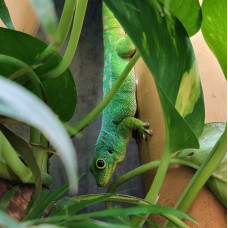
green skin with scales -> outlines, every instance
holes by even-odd
[[[118,163],[123,161],[125,157],[127,145],[132,135],[132,130],[138,130],[144,137],[148,134],[151,135],[152,131],[148,129],[149,125],[134,117],[136,112],[136,96],[135,92],[136,88],[134,70],[132,69],[121,87],[112,100],[106,107],[103,112],[102,125],[100,133],[96,144],[95,153],[91,164],[90,169],[96,180],[98,186],[103,187],[108,183]],[[103,86],[103,97],[107,94],[115,83],[117,79],[124,69],[135,52],[135,48],[133,44],[125,33],[123,29],[110,10],[103,3],[103,26],[104,48],[104,63]]]

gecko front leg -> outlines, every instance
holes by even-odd
[[[132,117],[128,117],[121,121],[122,122],[118,125],[117,130],[117,134],[123,137],[124,138],[128,138],[132,131],[133,130],[138,130],[140,134],[141,134],[144,139],[146,139],[147,135],[152,135],[152,130],[149,129],[150,126],[148,122],[143,122],[140,120],[136,118]]]

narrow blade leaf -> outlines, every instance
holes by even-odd
[[[71,183],[75,183],[77,175],[77,165],[76,154],[73,145],[68,136],[66,131],[56,117],[46,105],[39,100],[36,96],[29,92],[19,85],[4,78],[0,76],[0,114],[22,121],[39,129],[49,140],[52,145],[57,149],[64,164],[70,181]],[[6,109],[2,109],[5,105]],[[1,103],[3,105],[1,108]]]
[[[0,200],[0,210],[5,211],[10,201],[19,188],[18,184],[17,186],[15,186],[12,188],[6,193],[5,194]]]
[[[27,214],[24,219],[26,221],[41,218],[44,212],[53,202],[65,192],[69,189],[69,185],[67,184],[64,185],[53,191],[47,190],[46,189],[42,191],[36,203],[36,204],[33,205]]]

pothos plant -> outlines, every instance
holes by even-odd
[[[0,4],[0,16],[3,22],[7,25],[8,29],[0,28],[0,136],[1,148],[0,172],[1,176],[14,181],[35,184],[35,189],[32,201],[23,220],[20,224],[7,216],[4,212],[0,211],[0,223],[7,227],[47,227],[49,223],[54,227],[142,227],[149,213],[161,214],[175,225],[179,227],[189,227],[180,219],[185,218],[194,220],[182,212],[186,212],[203,185],[207,183],[218,198],[226,205],[226,131],[225,123],[216,123],[204,125],[204,112],[203,93],[201,87],[197,64],[189,37],[193,35],[201,28],[206,42],[217,58],[226,78],[226,4],[225,0],[219,2],[204,0],[201,7],[198,1],[134,0],[103,0],[121,24],[131,39],[153,75],[161,103],[165,125],[166,134],[164,150],[161,161],[152,161],[119,178],[111,184],[107,194],[89,195],[66,198],[53,202],[59,196],[70,187],[74,192],[77,188],[77,164],[76,153],[69,136],[75,136],[97,117],[114,96],[121,84],[117,83],[96,107],[80,121],[74,125],[67,124],[74,113],[77,101],[76,86],[69,68],[71,62],[76,50],[82,26],[88,0],[78,0],[66,1],[59,24],[56,17],[52,0],[45,1],[31,0],[44,31],[50,40],[48,45],[38,39],[14,30],[7,8],[3,0]],[[178,201],[174,209],[156,205],[156,199],[165,176],[168,166],[174,163],[188,165],[198,170]],[[113,193],[120,184],[148,170],[158,167],[157,174],[145,199],[140,199],[130,196],[125,196]],[[69,185],[65,185],[53,192],[42,189],[42,186],[49,186],[51,179],[47,170],[49,152],[55,152],[59,154],[65,166],[69,179]],[[106,201],[125,202],[139,205],[123,209],[119,208],[109,208],[109,210],[89,213],[79,213],[81,209],[96,203]],[[16,120],[27,124],[30,128],[30,139],[26,140],[7,128],[6,124]],[[1,199],[1,208],[5,209],[11,197],[17,189],[14,188]],[[65,53],[62,58],[57,54],[62,47],[72,24],[72,29]],[[128,74],[135,63],[131,60],[122,75],[121,80]],[[47,216],[44,209],[53,204]],[[141,215],[129,219],[130,215]],[[100,222],[99,218],[107,218]],[[177,155],[173,156],[178,151]]]

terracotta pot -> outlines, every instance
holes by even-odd
[[[149,71],[143,61],[141,59],[136,65],[135,69],[138,80],[137,92],[138,114],[139,118],[143,121],[150,122],[151,128],[153,131],[153,136],[146,142],[142,140],[138,140],[141,163],[143,164],[153,160],[160,159],[163,150],[164,140],[164,123],[160,103],[153,79]],[[226,121],[226,82],[219,65],[217,61],[207,46],[200,32],[192,38],[201,77],[205,100],[206,116],[206,122],[222,121]],[[186,223],[192,228],[205,228],[221,228],[226,227],[226,209],[221,205],[210,191],[205,187],[204,187],[193,204],[188,213],[198,220],[199,224]],[[174,206],[177,199],[195,172],[190,168],[176,165],[169,168],[163,185],[159,194],[160,197],[158,203],[163,205]],[[147,191],[150,186],[156,171],[152,171],[147,173],[143,176],[143,180],[145,191]],[[153,216],[153,220],[159,225],[163,225],[164,221],[160,216]]]

